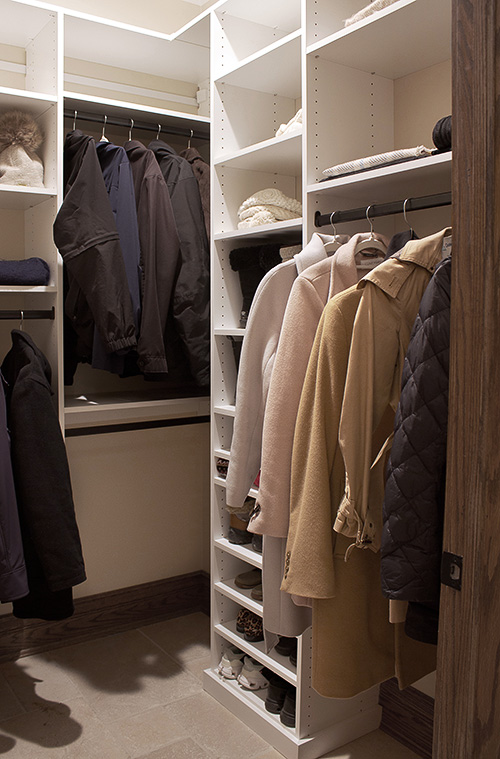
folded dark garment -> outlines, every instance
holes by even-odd
[[[437,122],[433,129],[432,138],[435,146],[439,152],[444,152],[452,149],[452,119],[451,115],[442,118]]]
[[[50,269],[46,261],[40,258],[34,257],[24,260],[0,260],[0,285],[48,285],[50,278]]]

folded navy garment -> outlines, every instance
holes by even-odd
[[[48,285],[50,278],[50,269],[46,261],[40,258],[34,257],[24,260],[0,260],[0,285]]]

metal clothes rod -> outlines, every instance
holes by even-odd
[[[105,126],[112,125],[130,129],[132,125],[134,130],[150,131],[158,133],[160,121],[156,123],[137,121],[129,119],[123,118],[111,118],[107,117]],[[166,126],[161,125],[160,135],[165,134],[184,136],[189,138],[201,140],[209,140],[210,138],[208,134],[189,128],[184,127]],[[77,111],[76,122],[83,121],[97,123],[103,126],[104,122],[104,115],[99,115]],[[73,120],[75,119],[75,110],[64,109],[64,117]]]
[[[28,309],[0,310],[0,320],[24,320],[47,319],[54,320],[55,316],[55,310],[53,306],[50,310],[34,310]]]
[[[322,214],[317,210],[314,221],[316,227],[360,220],[366,220],[367,216],[367,210],[369,207],[369,215],[370,219],[385,216],[403,213],[404,209],[407,212],[446,206],[451,205],[452,200],[450,191],[426,196],[405,199],[353,209],[336,211],[331,214]]]

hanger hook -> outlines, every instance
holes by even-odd
[[[107,115],[104,115],[104,121],[102,131],[101,141],[105,139],[105,130],[107,122]]]
[[[194,133],[192,128],[190,131],[190,136],[188,140],[188,148],[192,147],[191,146],[191,140]]]
[[[334,210],[330,215],[330,223],[333,229],[335,241],[337,237],[337,232],[335,224],[333,222],[333,216],[334,216],[336,212]]]
[[[77,111],[77,110],[74,111],[73,126],[73,131],[75,131],[76,127]]]
[[[158,140],[160,139],[161,125],[162,124],[158,124],[158,130],[156,138]]]
[[[403,207],[403,214],[405,222],[409,228],[411,232],[413,236],[413,229],[411,224],[409,221],[408,222],[406,209],[407,203],[412,199],[408,198],[404,200]]]
[[[133,140],[132,139],[132,131],[134,127],[134,121],[132,118],[130,119],[131,123],[129,130],[129,141]]]
[[[19,327],[19,330],[22,331],[23,329],[24,315],[24,311],[22,310],[20,310],[21,319]]]
[[[370,238],[374,238],[374,227],[373,222],[369,215],[369,212],[372,206],[370,205],[369,205],[366,210],[366,218],[370,225]]]

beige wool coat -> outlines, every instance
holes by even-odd
[[[398,256],[390,259],[371,272],[356,286],[333,298],[326,306],[319,326],[308,367],[297,419],[292,462],[291,510],[282,589],[292,594],[311,597],[313,601],[313,687],[322,695],[341,698],[349,697],[396,675],[402,688],[435,669],[435,648],[406,638],[402,624],[389,623],[389,603],[382,596],[380,585],[380,559],[378,551],[354,549],[372,547],[364,532],[351,536],[334,532],[332,528],[346,491],[344,459],[346,451],[339,443],[339,431],[345,412],[346,377],[354,372],[364,390],[363,401],[348,411],[359,415],[358,423],[373,424],[369,411],[373,398],[373,381],[365,366],[370,346],[375,340],[376,365],[389,361],[392,374],[377,390],[377,402],[383,411],[370,435],[371,468],[364,472],[369,504],[367,528],[372,531],[375,517],[382,507],[384,484],[384,465],[376,459],[390,435],[394,419],[393,392],[400,386],[399,357],[405,353],[404,340],[398,343],[397,360],[391,364],[393,353],[380,352],[377,345],[384,346],[388,337],[379,335],[376,324],[364,323],[365,330],[356,327],[359,343],[355,367],[351,362],[352,338],[359,307],[367,292],[379,300],[382,311],[393,316],[382,321],[384,330],[409,335],[424,290],[441,255],[446,230],[432,237],[407,243]]]

